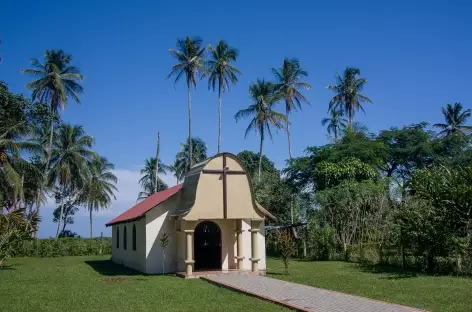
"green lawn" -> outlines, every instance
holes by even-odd
[[[62,258],[30,258],[14,259],[8,262],[13,265],[6,269],[0,270],[0,311],[35,311],[98,311],[102,312],[111,311],[222,311],[288,311],[281,306],[218,287],[200,280],[186,280],[172,276],[145,276],[112,264],[107,257],[66,257]]]
[[[432,311],[457,312],[472,312],[472,278],[463,278],[448,276],[427,276],[408,271],[403,271],[386,267],[363,267],[352,263],[338,262],[327,262],[293,261],[290,265],[290,275],[284,275],[282,261],[274,259],[268,259],[268,276],[271,277],[318,287],[395,303],[417,307]]]

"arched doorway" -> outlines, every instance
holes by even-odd
[[[216,223],[209,221],[200,222],[195,229],[194,236],[195,267],[196,270],[221,269],[221,231],[219,227]]]

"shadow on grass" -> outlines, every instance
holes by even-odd
[[[366,273],[381,274],[386,274],[385,279],[401,279],[418,277],[421,274],[417,271],[390,266],[377,264],[359,263],[355,265],[355,267]]]
[[[121,265],[115,263],[110,260],[89,260],[84,262],[97,272],[105,276],[145,276],[146,274],[139,272]]]

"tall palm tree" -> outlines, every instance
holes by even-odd
[[[86,135],[82,126],[73,126],[68,124],[64,124],[59,126],[57,133],[57,138],[54,140],[51,155],[50,168],[48,176],[48,181],[50,185],[56,184],[64,192],[69,187],[75,189],[79,189],[83,188],[91,174],[91,164],[94,158],[98,156],[90,150],[94,143],[94,139]],[[58,222],[56,237],[57,238],[59,234],[64,205],[64,201],[62,198],[61,203],[61,213]]]
[[[195,164],[199,163],[203,161],[207,158],[207,147],[205,143],[201,138],[197,137],[193,137],[190,145],[190,140],[187,139],[186,143],[180,145],[181,151],[177,153],[173,167],[174,174],[178,181],[182,181],[187,173],[191,169],[191,164]],[[194,151],[192,155],[193,158],[190,162],[188,150],[191,148]]]
[[[457,102],[453,104],[447,104],[447,106],[442,108],[442,112],[444,116],[446,123],[442,124],[440,123],[432,125],[443,130],[438,134],[448,136],[458,133],[465,135],[472,132],[472,126],[464,125],[470,117],[472,113],[471,109],[463,110],[463,106]]]
[[[90,217],[90,238],[93,238],[92,223],[92,212],[101,209],[107,209],[111,203],[112,199],[116,199],[114,192],[117,191],[116,184],[118,180],[114,173],[112,171],[115,166],[103,157],[93,157],[90,166],[90,173],[85,182],[82,193],[82,200],[89,211]]]
[[[329,104],[329,110],[335,109],[343,111],[348,116],[348,128],[352,127],[354,115],[356,111],[360,110],[364,112],[362,105],[362,103],[373,103],[371,99],[361,93],[364,87],[367,83],[367,79],[359,77],[360,73],[360,69],[347,67],[344,72],[342,78],[338,72],[335,76],[336,80],[336,85],[328,85],[327,88],[333,90],[336,94],[331,100]]]
[[[152,157],[145,160],[145,166],[139,171],[142,176],[139,181],[144,191],[140,192],[137,199],[142,199],[148,197],[148,196],[160,191],[166,189],[167,187],[163,181],[157,176],[157,185],[156,182],[156,157]],[[160,174],[166,174],[168,169],[170,170],[169,166],[165,165],[159,158],[158,169]]]
[[[221,98],[223,93],[229,90],[231,84],[236,84],[238,81],[237,75],[242,74],[240,70],[229,64],[236,61],[238,54],[237,50],[228,46],[227,42],[220,40],[215,48],[214,46],[208,45],[208,49],[210,53],[210,58],[206,63],[206,68],[205,75],[208,75],[208,88],[214,90],[212,91],[218,90],[218,146],[217,150],[220,154],[221,140],[221,113],[222,109]]]
[[[329,135],[333,134],[334,138],[337,139],[341,132],[343,132],[346,128],[346,124],[347,120],[343,117],[344,115],[342,111],[333,109],[331,110],[330,111],[330,117],[324,118],[323,118],[321,122],[323,127],[324,126],[328,125],[327,127],[327,131]]]
[[[308,100],[300,91],[302,89],[311,90],[311,85],[300,80],[308,76],[308,73],[301,68],[298,59],[294,58],[291,59],[285,58],[281,69],[271,68],[276,80],[275,88],[280,94],[285,103],[286,131],[287,132],[289,156],[290,160],[292,159],[291,140],[289,114],[293,111],[301,108],[301,103],[305,103],[310,104]]]
[[[50,107],[51,115],[57,116],[60,106],[63,110],[67,104],[68,98],[72,98],[77,104],[80,104],[79,95],[83,94],[83,88],[81,84],[83,77],[77,67],[72,65],[72,56],[67,54],[62,50],[45,50],[44,55],[44,63],[41,63],[37,58],[33,58],[29,61],[33,68],[25,69],[21,72],[34,77],[34,80],[27,84],[27,88],[32,91],[32,98],[42,103],[47,103]],[[57,118],[50,118],[49,142],[46,154],[46,160],[44,164],[44,183],[46,183],[46,179],[52,152],[54,129],[54,124]],[[37,212],[39,216],[41,190],[38,191]]]
[[[261,177],[262,151],[266,132],[272,140],[271,126],[277,129],[281,129],[287,120],[285,116],[282,114],[273,110],[276,103],[281,99],[279,94],[271,83],[258,79],[256,83],[252,83],[249,88],[250,97],[253,103],[247,108],[243,109],[236,113],[235,118],[237,123],[241,119],[254,116],[246,130],[245,137],[247,137],[250,131],[254,130],[259,134],[260,138],[259,167],[258,174],[259,182]]]
[[[204,68],[203,56],[206,49],[202,45],[202,41],[199,37],[191,38],[187,36],[185,39],[178,39],[176,43],[177,49],[169,49],[170,54],[176,59],[178,63],[172,67],[171,73],[169,74],[167,78],[175,76],[174,85],[184,76],[185,76],[188,92],[188,119],[189,135],[188,134],[189,141],[192,136],[191,131],[191,125],[192,121],[191,116],[191,88],[192,86],[196,87],[196,77]],[[193,159],[192,154],[192,147],[191,144],[188,152],[190,161]]]

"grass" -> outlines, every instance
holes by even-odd
[[[268,276],[274,278],[342,292],[394,303],[411,306],[431,311],[452,312],[472,312],[472,278],[465,278],[449,276],[431,276],[419,274],[417,272],[397,269],[391,267],[373,266],[362,266],[354,263],[338,262],[333,261],[329,262],[295,261],[290,262],[290,274],[285,276],[282,261],[275,259],[268,259]]]
[[[111,263],[107,257],[65,257],[61,258],[23,258],[10,260],[11,267],[0,270],[0,311],[49,311],[98,311],[102,312],[111,311],[223,311],[288,311],[281,306],[219,287],[200,280],[186,280],[173,276],[147,276]]]

